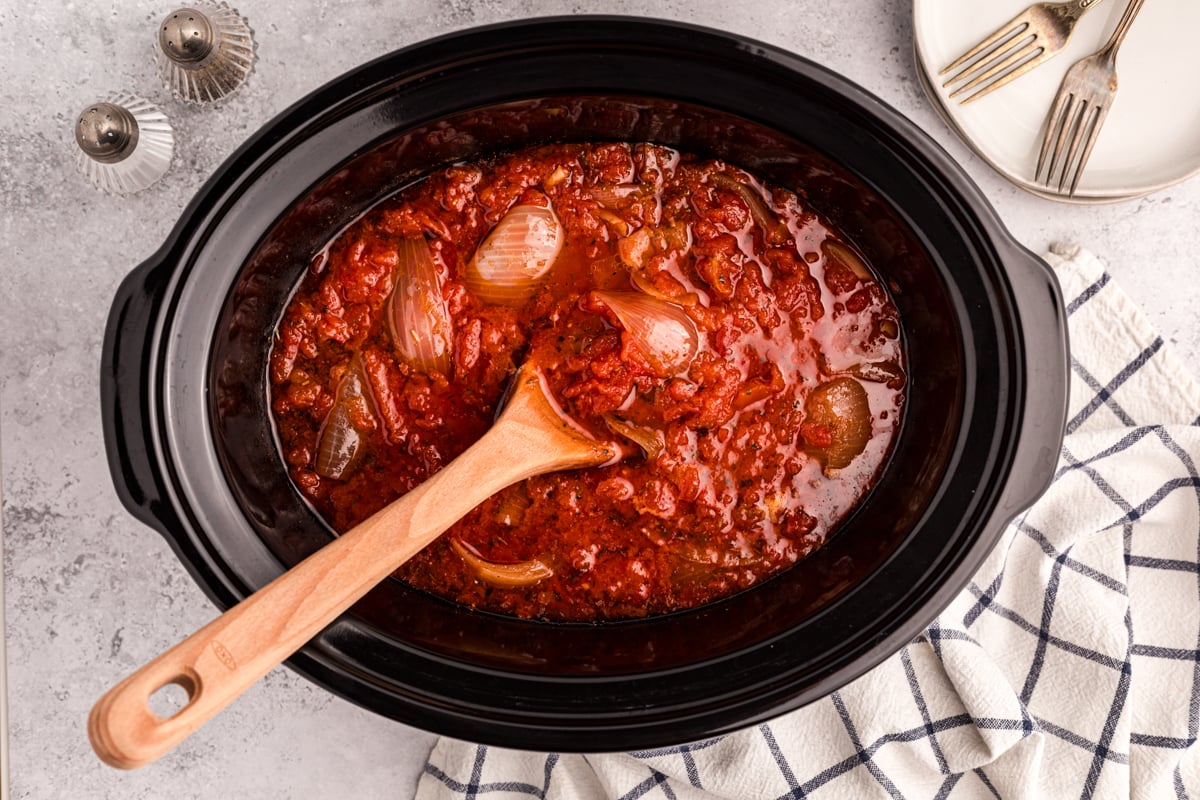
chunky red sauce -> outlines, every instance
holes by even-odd
[[[318,253],[279,324],[271,359],[272,400],[284,456],[296,485],[335,529],[344,531],[435,473],[486,432],[515,365],[530,358],[543,367],[555,396],[572,417],[600,438],[622,441],[633,454],[614,466],[540,476],[511,487],[483,503],[397,573],[407,583],[470,606],[526,617],[579,621],[637,617],[701,605],[752,585],[790,566],[819,547],[871,486],[899,423],[905,379],[897,313],[882,284],[839,233],[791,192],[768,187],[732,166],[648,144],[570,144],[548,146],[439,171],[375,207]],[[479,281],[486,263],[480,247],[506,216],[533,207],[557,225],[561,246],[526,298],[496,297]],[[438,302],[407,307],[429,319],[391,324],[395,298],[414,282],[396,274],[418,262]],[[641,339],[617,306],[620,299],[663,311],[668,336]],[[681,356],[671,332],[694,331],[696,345]],[[651,350],[666,341],[667,356]]]

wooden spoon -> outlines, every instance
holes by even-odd
[[[512,484],[537,474],[600,465],[618,458],[617,446],[591,439],[550,400],[540,372],[527,364],[517,373],[504,410],[487,434],[433,477],[344,534],[113,687],[93,706],[87,730],[94,750],[107,765],[130,770],[153,761],[187,737],[277,665],[284,661],[370,590],[486,498]],[[184,688],[189,702],[169,718],[159,717],[149,706],[149,697],[170,683]]]

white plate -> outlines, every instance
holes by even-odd
[[[1200,0],[1147,0],[1118,55],[1119,89],[1076,193],[1076,202],[1104,202],[1138,197],[1190,177],[1200,171]],[[959,0],[914,0],[915,54],[930,98],[966,142],[1008,180],[1037,194],[1051,197],[1032,180],[1046,116],[1064,74],[1073,63],[1099,49],[1107,40],[1126,6],[1125,0],[1103,0],[1080,20],[1066,48],[1055,57],[1004,87],[964,107],[949,98],[937,74],[940,69],[1029,6],[1033,0],[989,0],[985,3]]]

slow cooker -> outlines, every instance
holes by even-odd
[[[1046,488],[1060,450],[1067,393],[1066,318],[1057,284],[1046,265],[1014,241],[962,169],[913,123],[853,83],[799,56],[738,36],[676,23],[613,17],[535,19],[464,31],[396,51],[347,73],[284,111],[236,151],[194,198],[161,250],[127,276],[114,301],[103,349],[102,394],[105,437],[114,484],[127,509],[163,535],[204,592],[222,609],[235,604],[334,536],[289,482],[271,423],[266,374],[272,331],[309,260],[331,237],[379,199],[447,164],[548,141],[651,141],[733,163],[795,192],[840,226],[887,279],[904,324],[910,380],[904,418],[892,457],[873,491],[829,543],[788,572],[716,604],[660,617],[591,625],[555,624],[471,611],[388,580],[291,658],[289,666],[329,690],[375,712],[437,733],[525,749],[585,751],[622,750],[685,743],[745,727],[818,699],[872,668],[918,635],[966,584],[1012,518]]]

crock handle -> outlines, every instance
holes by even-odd
[[[1006,261],[1020,316],[1027,373],[1025,392],[1025,421],[1020,434],[1013,469],[1001,508],[1008,516],[1015,516],[1030,506],[1046,491],[1053,479],[1061,448],[1061,440],[1066,423],[1070,367],[1069,362],[1067,321],[1060,287],[1051,267],[1043,260],[1019,244],[1011,243]]]
[[[175,514],[164,501],[165,487],[154,460],[151,417],[154,388],[157,379],[153,367],[152,335],[169,279],[165,254],[161,253],[132,271],[119,286],[109,315],[101,356],[101,409],[103,432],[111,476],[120,501],[136,518],[158,530],[170,531],[179,528]]]

